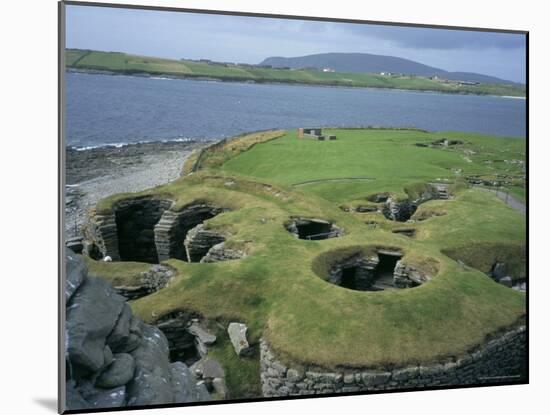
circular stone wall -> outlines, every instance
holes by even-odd
[[[436,272],[426,271],[403,260],[404,254],[401,249],[376,247],[369,248],[361,247],[345,248],[324,253],[314,260],[313,270],[324,280],[330,283],[347,289],[359,291],[380,291],[388,289],[400,289],[417,287],[430,279]]]

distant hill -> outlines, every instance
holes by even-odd
[[[362,53],[325,53],[296,57],[269,57],[261,62],[260,65],[270,65],[275,68],[287,67],[292,69],[305,68],[313,68],[322,69],[327,67],[333,69],[338,72],[359,73],[377,73],[384,72],[401,73],[409,75],[415,75],[427,77],[436,76],[451,80],[476,82],[492,84],[514,84],[514,82],[505,80],[495,77],[481,74],[464,72],[449,72],[442,69],[429,66],[410,60],[397,57]]]
[[[383,75],[375,73],[326,72],[315,69],[283,69],[262,67],[255,65],[213,61],[205,59],[199,60],[182,59],[178,60],[134,55],[118,52],[110,52],[76,49],[67,49],[65,58],[67,69],[73,71],[113,73],[142,76],[162,76],[203,80],[216,80],[238,82],[302,84],[307,85],[323,85],[347,87],[386,88],[421,91],[434,91],[448,93],[511,96],[525,97],[525,87],[517,84],[500,84],[490,83],[468,84],[452,81],[415,76]]]

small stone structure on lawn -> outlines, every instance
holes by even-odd
[[[337,139],[336,135],[328,135],[330,136],[323,135],[322,130],[321,128],[298,128],[297,133],[297,137],[298,139],[302,139],[306,137],[316,139],[319,141],[325,141],[326,139],[331,140],[335,140]]]

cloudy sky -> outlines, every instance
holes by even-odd
[[[121,52],[169,58],[204,58],[223,61],[258,63],[268,56],[283,56],[288,57],[330,52],[360,52],[395,56],[409,59],[450,71],[462,71],[482,73],[517,82],[525,82],[525,35],[511,34],[402,27],[375,25],[258,18],[143,10],[107,8],[84,6],[67,6],[67,47]]]

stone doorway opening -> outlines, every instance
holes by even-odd
[[[340,285],[345,288],[347,288],[353,290],[357,290],[356,277],[357,272],[358,270],[358,266],[348,266],[342,269],[341,283]]]
[[[370,287],[370,291],[379,291],[390,288],[396,288],[394,284],[394,275],[397,264],[397,262],[401,259],[402,255],[397,253],[388,254],[379,252],[378,257],[379,261],[377,266],[373,269],[372,283]]]
[[[159,258],[161,261],[170,258],[179,259],[185,261],[190,261],[190,259],[185,244],[186,239],[190,231],[196,228],[207,220],[212,218],[225,211],[223,208],[206,204],[193,204],[178,212],[166,211],[155,228],[155,239],[157,247],[159,251]]]
[[[341,236],[342,230],[329,221],[321,219],[299,218],[293,218],[285,227],[290,233],[294,234],[296,238],[304,240],[322,240]]]
[[[115,216],[116,231],[118,243],[118,253],[121,261],[131,261],[151,263],[158,263],[159,261],[157,250],[155,243],[155,236],[154,227],[160,219],[164,211],[170,207],[171,202],[167,200],[154,199],[150,198],[139,198],[122,202],[116,207]]]
[[[195,337],[190,334],[186,332],[182,332],[176,342],[172,341],[169,348],[170,352],[170,361],[174,362],[176,361],[180,361],[184,363],[189,367],[200,360],[202,357],[198,349],[195,341]]]

